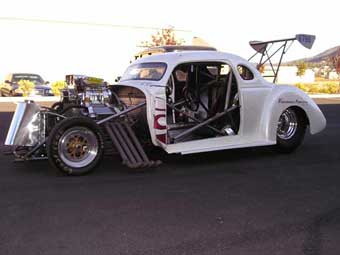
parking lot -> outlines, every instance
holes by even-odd
[[[327,120],[327,129],[315,136],[307,135],[303,146],[293,154],[279,154],[268,148],[241,149],[183,156],[158,154],[152,157],[160,157],[164,163],[153,172],[136,174],[128,173],[118,157],[105,158],[93,174],[82,177],[64,177],[52,170],[46,161],[19,163],[12,163],[13,157],[0,153],[0,254],[54,254],[58,255],[69,254],[148,254],[213,254],[271,254],[313,254],[338,255],[340,251],[340,99],[316,99]],[[2,103],[0,109],[0,140],[2,145],[10,120],[14,104]],[[7,150],[2,146],[2,152]]]

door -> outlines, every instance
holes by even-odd
[[[257,77],[255,73],[250,69],[252,68],[243,63],[236,66],[236,76],[240,89],[240,99],[242,103],[242,125],[240,128],[240,133],[248,140],[263,140],[260,129],[261,123],[262,114],[266,108],[264,104],[266,100],[267,96],[272,90],[272,86],[269,84],[263,81],[262,77]]]

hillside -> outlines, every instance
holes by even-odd
[[[331,48],[324,51],[312,57],[308,58],[301,59],[288,62],[285,64],[297,64],[297,63],[302,61],[310,63],[314,63],[317,64],[323,61],[329,61],[331,58],[336,56],[338,51],[340,48],[340,46],[336,46],[336,47]]]

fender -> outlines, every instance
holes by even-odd
[[[284,110],[292,106],[301,108],[305,113],[308,119],[308,123],[310,128],[310,133],[315,134],[323,130],[326,126],[326,120],[323,114],[317,105],[306,93],[299,89],[293,86],[289,85],[278,85],[274,86],[272,91],[267,97],[263,106],[263,112],[261,120],[261,127],[260,129],[263,137],[270,141],[276,142],[276,136],[278,121],[280,116]]]

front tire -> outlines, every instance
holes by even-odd
[[[305,133],[307,125],[307,119],[305,113],[300,109],[296,107],[290,107],[283,111],[279,119],[277,130],[277,142],[276,147],[279,152],[289,153],[294,151],[298,147],[300,146],[304,138]]]
[[[104,147],[103,136],[97,124],[90,119],[82,117],[75,117],[66,119],[57,124],[51,131],[47,144],[47,153],[50,163],[57,169],[66,174],[77,176],[86,174],[94,170],[94,169],[99,162],[103,154]]]

